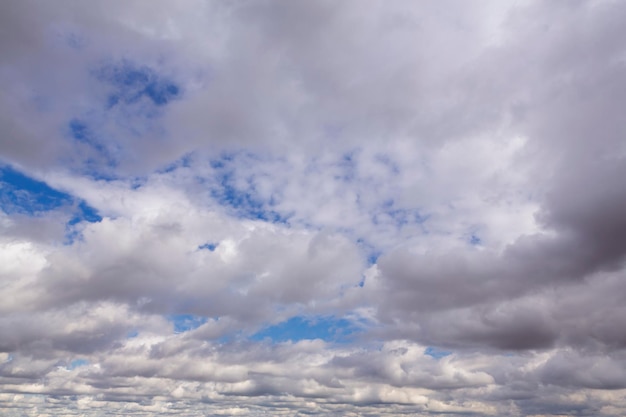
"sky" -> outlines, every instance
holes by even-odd
[[[607,0],[440,0],[436,1],[124,0],[0,1],[0,413],[4,416],[478,416],[626,416],[626,108],[626,2]]]

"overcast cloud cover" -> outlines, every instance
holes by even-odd
[[[304,416],[625,416],[626,409],[626,2],[609,0],[483,1],[348,0],[344,1],[121,1],[0,1],[0,413],[4,416]]]

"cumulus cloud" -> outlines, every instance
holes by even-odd
[[[0,266],[0,406],[3,415],[371,415],[620,416],[626,408],[624,279],[626,254],[624,117],[624,3],[602,0],[555,2],[448,1],[417,4],[408,1],[226,2],[46,2],[32,0],[0,4]]]

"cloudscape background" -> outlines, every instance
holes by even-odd
[[[535,1],[324,1],[45,1],[21,0],[0,3],[0,411],[3,416],[305,416],[626,416],[626,49],[626,2],[609,0]]]

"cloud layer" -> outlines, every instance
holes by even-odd
[[[626,120],[620,113],[626,103],[626,3],[606,0],[566,2],[441,1],[418,4],[408,1],[279,2],[155,1],[48,2],[29,0],[0,5],[0,295],[0,407],[3,415],[286,415],[393,416],[397,415],[618,416],[626,414],[626,186]]]

